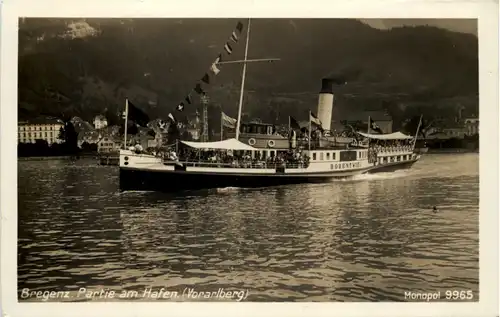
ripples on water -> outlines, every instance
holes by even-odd
[[[150,287],[182,292],[183,287],[195,287],[197,291],[216,291],[220,288],[231,289],[249,289],[248,301],[404,301],[404,291],[440,292],[450,289],[473,291],[475,301],[479,298],[478,230],[479,202],[478,154],[460,155],[427,155],[409,171],[375,175],[363,175],[351,180],[333,181],[329,184],[308,184],[259,189],[230,188],[176,195],[148,192],[118,192],[118,168],[97,166],[93,161],[66,162],[62,161],[19,162],[18,288],[45,291],[71,291],[72,297],[81,286],[91,290],[143,290]],[[433,205],[438,207],[439,213],[432,212]]]

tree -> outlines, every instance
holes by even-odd
[[[167,131],[167,142],[170,144],[174,143],[175,141],[180,139],[181,134],[177,125],[175,122],[173,122],[169,124]]]
[[[74,125],[69,121],[64,122],[64,126],[60,129],[58,138],[63,141],[63,145],[64,151],[67,155],[73,155],[77,154],[78,150],[78,134],[75,129]]]
[[[404,125],[404,130],[406,133],[415,134],[417,130],[419,124],[420,118],[420,116],[414,116]],[[434,121],[432,120],[428,120],[424,118],[422,118],[422,122],[420,126],[419,135],[421,135],[425,139],[427,135],[427,131],[432,127]]]

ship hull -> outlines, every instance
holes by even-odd
[[[411,161],[389,163],[381,165],[378,165],[367,171],[367,173],[371,174],[378,173],[385,173],[394,172],[400,170],[410,169],[418,160],[419,159],[409,160]]]
[[[334,174],[328,173],[290,174],[286,175],[272,174],[240,174],[198,173],[179,171],[159,171],[143,169],[134,169],[120,167],[120,188],[122,191],[135,190],[173,192],[177,191],[232,187],[249,188],[266,187],[293,184],[308,183],[324,183],[334,178],[345,178],[360,174],[366,173],[368,169],[350,171],[345,173],[340,173]]]
[[[404,169],[409,169],[420,157],[416,156],[412,159],[374,165],[365,160],[346,162],[315,162],[307,168],[294,168],[263,166],[255,168],[208,167],[198,163],[187,163],[163,162],[154,156],[146,155],[137,155],[130,152],[122,151],[120,158],[120,190],[125,191],[135,190],[146,191],[178,192],[179,191],[234,187],[247,188],[266,187],[282,185],[306,183],[324,183],[336,178],[349,178],[360,174],[388,172]]]

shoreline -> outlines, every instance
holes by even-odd
[[[476,150],[472,149],[454,148],[434,149],[429,148],[428,152],[424,153],[425,154],[460,154],[471,153],[475,153],[479,154],[479,149]]]
[[[30,157],[18,157],[18,161],[39,161],[58,160],[70,160],[74,157],[70,156],[34,156]],[[81,156],[76,160],[81,159],[96,159],[96,156],[90,155],[86,156]]]

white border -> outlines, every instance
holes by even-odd
[[[86,0],[82,1],[56,0],[4,0],[1,19],[1,53],[0,130],[1,134],[0,187],[0,199],[2,216],[1,237],[1,300],[3,313],[7,316],[132,316],[146,313],[153,316],[184,315],[241,316],[245,315],[322,316],[491,316],[498,315],[498,245],[498,143],[498,1],[437,1],[359,0],[338,2],[313,0],[302,1],[270,0],[193,0],[189,1],[105,0]],[[481,128],[480,149],[480,301],[476,303],[268,303],[70,303],[63,304],[17,303],[17,244],[12,242],[17,240],[17,134],[17,21],[20,16],[37,17],[212,17],[283,17],[364,18],[479,18],[478,25],[480,60],[480,110]]]

